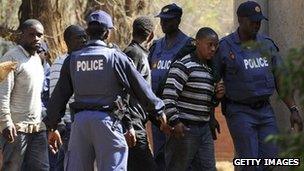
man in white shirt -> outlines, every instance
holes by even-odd
[[[48,149],[45,126],[42,121],[41,112],[41,93],[44,77],[44,73],[40,58],[37,52],[43,38],[44,30],[43,25],[37,20],[33,19],[29,19],[20,25],[21,35],[20,33],[19,45],[10,50],[2,57],[0,62],[9,61],[17,62],[16,70],[10,73],[0,84],[0,130],[2,131],[1,140],[4,144],[3,149],[3,165],[1,170],[15,171],[16,170],[49,170]]]

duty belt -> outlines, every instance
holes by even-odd
[[[112,112],[114,110],[113,107],[100,105],[101,104],[90,103],[74,102],[70,104],[70,108],[72,109],[73,113],[74,114],[79,113],[79,112],[87,110],[92,111],[103,111]]]
[[[270,104],[269,101],[269,99],[261,100],[257,101],[253,103],[248,103],[236,101],[229,99],[228,98],[227,102],[230,103],[238,104],[248,106],[253,109],[259,109],[266,106]]]

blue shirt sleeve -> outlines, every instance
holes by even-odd
[[[224,67],[225,67],[224,62],[224,54],[227,53],[227,49],[226,42],[223,40],[220,41],[219,47],[215,55],[212,59],[212,68],[215,81],[215,82],[219,82],[222,77],[223,77]]]
[[[47,128],[52,129],[56,129],[57,125],[61,120],[61,119],[64,115],[66,107],[66,105],[73,94],[73,88],[70,73],[70,60],[71,56],[68,56],[65,60],[63,64],[62,68],[60,72],[60,76],[58,81],[53,92],[48,104],[47,111],[47,115],[43,120],[47,127]]]
[[[153,114],[158,115],[163,113],[164,105],[164,103],[158,98],[156,96],[152,91],[151,87],[149,85],[146,81],[131,63],[124,54],[120,52],[116,52],[114,57],[116,61],[115,66],[115,70],[119,79],[130,94],[134,94],[143,108],[149,113]]]

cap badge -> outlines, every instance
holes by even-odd
[[[168,12],[169,10],[169,8],[164,8],[162,12]]]
[[[255,9],[256,12],[261,12],[261,10],[259,6],[256,6]]]

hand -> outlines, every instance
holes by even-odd
[[[171,133],[173,129],[167,124],[166,115],[163,113],[162,115],[157,118],[157,119],[160,123],[160,130],[166,134],[168,135],[171,134]]]
[[[55,154],[58,152],[59,148],[62,144],[62,142],[60,134],[58,130],[54,130],[56,131],[49,131],[48,134],[48,139],[49,147],[54,155]]]
[[[136,144],[136,134],[134,129],[132,127],[131,129],[127,131],[124,135],[126,140],[129,147],[134,147]]]
[[[217,133],[220,134],[220,126],[218,122],[215,118],[211,118],[213,119],[210,119],[209,124],[210,129],[213,139],[213,140],[217,140]]]
[[[299,132],[303,130],[303,124],[301,116],[300,116],[298,111],[292,111],[290,117],[291,129],[296,130],[294,131]]]
[[[9,126],[5,128],[2,132],[2,136],[10,143],[13,143],[16,137],[17,137],[17,133],[16,129],[14,125],[10,126]]]
[[[185,133],[184,135],[184,131],[188,131],[191,129],[187,127],[181,122],[178,123],[178,124],[174,126],[173,131],[173,136],[177,138],[180,138],[184,137]]]
[[[221,82],[216,83],[215,88],[216,98],[219,99],[223,98],[225,94],[225,88],[223,80],[219,81]]]

